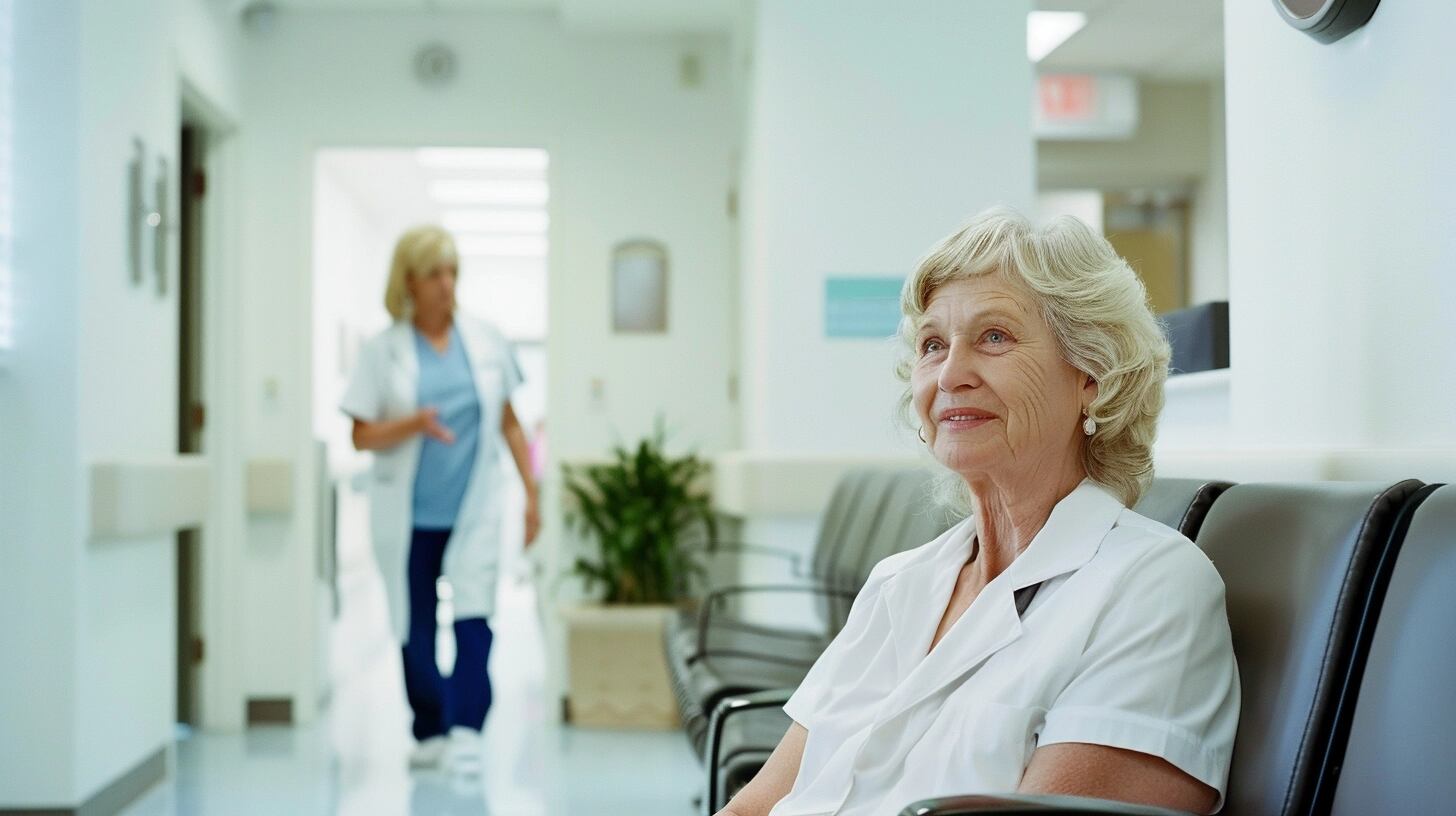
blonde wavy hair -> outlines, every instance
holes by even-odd
[[[1055,337],[1062,359],[1098,382],[1098,394],[1086,412],[1097,424],[1097,432],[1082,445],[1081,458],[1088,477],[1120,497],[1127,507],[1134,504],[1150,484],[1153,470],[1152,451],[1171,351],[1160,324],[1148,306],[1146,290],[1138,276],[1104,239],[1074,217],[1060,216],[1039,229],[1013,209],[998,207],[982,212],[929,251],[902,289],[900,334],[906,346],[895,372],[908,386],[900,399],[901,418],[913,417],[912,398],[908,385],[915,356],[913,337],[935,290],[951,282],[994,273],[1030,292]],[[938,493],[963,512],[970,509],[967,487],[950,473]]]
[[[402,234],[396,243],[384,298],[384,305],[389,314],[396,320],[408,319],[412,313],[413,305],[409,293],[407,281],[411,277],[427,275],[442,263],[458,264],[458,255],[454,241],[449,232],[436,225],[423,225],[409,229]]]

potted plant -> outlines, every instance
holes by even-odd
[[[565,514],[568,528],[588,540],[596,552],[576,558],[573,569],[589,590],[600,593],[601,602],[566,609],[568,672],[568,720],[581,725],[676,728],[678,718],[662,647],[663,627],[693,579],[702,574],[701,553],[717,544],[717,527],[709,495],[701,485],[710,465],[693,455],[669,457],[664,449],[665,435],[660,422],[652,435],[640,441],[634,450],[617,445],[609,463],[563,466],[564,487],[569,498]]]

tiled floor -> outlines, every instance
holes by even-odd
[[[372,571],[354,569],[341,576],[343,613],[336,628],[330,660],[335,675],[333,701],[323,721],[304,727],[254,728],[240,735],[194,734],[178,741],[175,769],[166,782],[125,811],[130,816],[159,816],[175,814],[485,814],[501,816],[692,816],[702,775],[682,733],[612,732],[562,727],[551,720],[541,681],[544,662],[531,585],[508,577],[502,581],[498,612],[491,621],[496,633],[491,669],[496,699],[485,728],[484,773],[474,781],[442,771],[409,773],[405,758],[411,745],[398,654],[385,629],[381,585]],[[517,572],[515,565],[506,565],[507,577]]]

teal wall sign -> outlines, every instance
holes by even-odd
[[[900,292],[904,279],[897,277],[829,277],[825,283],[825,336],[831,338],[886,338],[896,334],[900,317]]]

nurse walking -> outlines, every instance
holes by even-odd
[[[502,440],[508,447],[526,492],[525,545],[530,546],[539,528],[538,493],[531,467],[527,440],[508,398],[523,378],[509,345],[493,326],[458,313],[454,297],[459,261],[452,237],[439,227],[424,226],[405,231],[396,244],[384,304],[395,323],[364,345],[340,408],[352,419],[355,448],[375,452],[369,495],[372,539],[386,587],[393,631],[401,642],[407,698],[414,715],[413,732],[417,744],[410,757],[412,767],[438,766],[448,755],[459,771],[479,771],[480,733],[492,700],[487,665],[493,636],[488,621],[494,607],[501,515],[498,459]],[[437,582],[443,575],[452,586],[457,657],[449,677],[442,675],[436,661]]]

